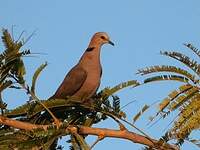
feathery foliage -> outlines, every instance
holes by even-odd
[[[195,47],[190,43],[185,43],[184,45],[188,48],[192,50],[196,55],[200,57],[200,50]]]
[[[186,82],[187,83],[189,81],[188,78],[182,76],[176,75],[158,75],[160,76],[156,76],[148,78],[147,77],[144,81],[144,83],[146,83],[158,81],[163,81],[170,80],[175,81]]]
[[[194,139],[188,139],[188,141],[196,145],[200,148],[200,140]]]
[[[199,66],[198,62],[183,54],[178,52],[172,52],[174,51],[170,52],[165,51],[160,53],[163,55],[167,55],[166,56],[170,57],[179,61],[187,66],[192,70],[199,76],[200,74],[200,64]]]
[[[42,71],[47,65],[47,62],[43,64],[38,68],[37,69],[34,74],[32,80],[32,84],[31,89],[32,93],[36,94],[35,93],[35,89],[36,81],[38,77]]]
[[[146,105],[144,105],[142,109],[141,108],[141,112],[140,110],[133,118],[133,123],[134,123],[140,118],[142,114],[148,110],[149,107],[150,109],[150,106]]]
[[[2,93],[5,89],[10,88],[16,88],[15,83],[24,84],[25,80],[24,79],[25,72],[26,73],[24,64],[22,58],[23,57],[30,54],[30,50],[24,50],[22,51],[21,49],[23,45],[23,41],[15,41],[11,36],[7,29],[2,29],[2,36],[1,36],[3,44],[4,44],[5,48],[5,49],[0,55],[0,95],[2,95]],[[3,114],[5,109],[7,105],[6,104],[2,99],[0,96],[0,102],[1,114]]]
[[[172,112],[174,111],[178,111],[178,114],[171,128],[167,132],[160,140],[168,141],[172,139],[176,139],[178,144],[182,144],[187,137],[194,131],[200,129],[200,101],[199,103],[200,95],[199,79],[200,71],[200,64],[196,61],[181,53],[175,51],[171,52],[163,51],[161,54],[172,58],[177,60],[188,67],[190,69],[186,70],[175,66],[170,66],[166,65],[147,67],[148,68],[138,70],[138,74],[145,75],[156,73],[152,77],[148,77],[144,79],[144,83],[153,82],[153,81],[172,80],[183,82],[184,84],[177,89],[172,91],[169,95],[160,102],[158,106],[158,111],[154,118],[153,116],[150,121],[152,121],[159,115],[164,118]],[[194,52],[198,57],[200,54],[199,50],[190,44],[183,44],[188,48]],[[164,71],[168,75],[162,75]],[[193,74],[189,73],[193,71]]]
[[[39,103],[41,103],[47,108],[60,120],[65,123],[65,127],[69,125],[78,125],[91,126],[100,122],[108,118],[108,116],[112,118],[119,123],[119,122],[116,118],[126,117],[126,115],[120,108],[120,98],[114,94],[119,91],[127,87],[135,87],[139,85],[139,81],[131,80],[117,85],[112,88],[106,88],[101,91],[94,96],[92,101],[88,104],[80,103],[74,103],[69,97],[67,101],[64,99],[56,99],[42,100],[38,103],[34,101],[29,101],[23,105],[22,105],[11,110],[6,110],[6,104],[2,101],[0,106],[4,112],[4,116],[11,118],[36,124],[45,124],[52,125],[52,128],[50,128],[46,131],[42,129],[38,129],[31,132],[18,130],[16,131],[9,127],[2,125],[0,131],[0,136],[1,140],[0,149],[2,149],[7,145],[12,145],[12,148],[27,149],[37,148],[46,149],[51,149],[56,148],[57,144],[57,139],[65,135],[70,135],[72,140],[68,141],[72,144],[72,149],[90,149],[85,140],[85,137],[76,133],[70,133],[63,131],[64,127],[60,127],[58,130],[53,124],[53,120],[44,107]],[[43,70],[47,65],[47,63],[42,64],[41,66],[37,68],[32,78],[32,83],[31,88],[27,85],[23,77],[25,74],[25,68],[22,59],[22,57],[26,55],[31,54],[30,50],[20,51],[20,49],[23,45],[23,41],[14,41],[11,37],[8,31],[4,29],[2,39],[6,48],[4,52],[0,56],[1,61],[0,80],[0,92],[10,87],[18,89],[24,88],[33,100],[32,96],[35,95],[35,87],[37,80],[39,76]]]
[[[180,67],[173,66],[161,65],[163,66],[156,65],[158,66],[152,66],[144,69],[138,70],[138,73],[137,74],[145,75],[147,74],[159,72],[169,72],[179,74],[190,80],[194,83],[198,82],[199,81],[195,78],[198,78],[187,71],[187,70],[179,68]]]
[[[119,126],[120,130],[125,130],[125,126],[120,121],[124,121],[136,129],[141,133],[148,137],[145,133],[140,130],[126,120],[126,114],[122,110],[120,103],[120,98],[116,95],[119,91],[128,87],[134,87],[151,82],[165,80],[180,81],[184,83],[183,85],[169,94],[167,98],[162,101],[159,105],[159,110],[156,116],[161,115],[163,117],[175,110],[179,109],[179,116],[170,131],[161,138],[167,141],[173,138],[177,139],[180,142],[187,138],[193,130],[199,129],[199,119],[200,114],[199,103],[200,94],[198,85],[199,81],[198,76],[200,71],[199,71],[197,62],[191,60],[186,56],[182,54],[174,52],[163,52],[162,54],[178,60],[190,67],[197,74],[193,75],[189,71],[173,66],[155,66],[137,71],[143,75],[154,73],[159,74],[145,79],[142,84],[135,80],[131,80],[126,82],[121,83],[113,87],[109,87],[102,90],[85,103],[74,102],[73,99],[58,99],[36,100],[40,102],[29,101],[23,105],[17,107],[11,110],[6,109],[7,104],[2,100],[1,95],[4,90],[9,88],[22,89],[26,90],[26,92],[33,100],[35,96],[35,85],[40,74],[47,65],[46,63],[37,68],[32,78],[32,84],[30,89],[23,77],[26,72],[23,60],[24,56],[31,54],[30,50],[26,50],[22,51],[21,49],[25,42],[20,40],[14,41],[7,29],[2,29],[2,40],[6,49],[0,55],[0,102],[1,114],[6,117],[39,125],[49,125],[48,129],[35,129],[31,131],[27,131],[13,128],[5,125],[0,125],[0,149],[24,149],[22,150],[39,149],[45,150],[52,149],[62,149],[62,147],[58,145],[58,139],[64,136],[69,136],[70,140],[67,142],[71,144],[71,149],[76,150],[87,150],[91,149],[85,139],[87,135],[81,135],[76,132],[66,130],[67,127],[72,126],[80,127],[79,125],[90,127],[109,118],[113,119]],[[149,105],[145,105],[142,109],[133,119],[134,123],[149,109]],[[49,109],[58,120],[62,122],[62,126],[56,126],[55,121],[47,111]],[[185,45],[198,55],[200,51],[191,45]],[[160,72],[170,73],[169,74],[159,75]]]

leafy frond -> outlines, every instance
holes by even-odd
[[[27,102],[26,104],[20,106],[15,108],[15,109],[10,110],[6,110],[5,115],[6,116],[10,118],[20,117],[27,116],[28,118],[33,116],[45,110],[45,108],[41,105],[39,103],[31,102],[32,103]],[[51,99],[49,100],[41,100],[40,102],[44,104],[47,108],[52,109],[56,109],[57,107],[57,109],[61,107],[66,107],[70,106],[72,107],[75,105],[70,104],[65,100],[67,99]]]
[[[89,146],[84,139],[83,136],[80,135],[76,133],[72,133],[72,137],[74,138],[75,142],[74,141],[72,145],[74,149],[75,148],[81,147],[80,148],[80,149],[85,150],[90,150],[90,147]]]
[[[194,144],[200,148],[200,140],[196,139],[190,139],[186,140]]]
[[[161,112],[166,108],[168,108],[166,107],[170,105],[169,104],[173,101],[180,95],[184,93],[193,87],[193,86],[189,84],[184,84],[186,85],[181,85],[178,90],[175,90],[171,92],[168,96],[169,97],[167,97],[163,100],[162,101],[159,105],[159,112]]]
[[[181,106],[187,101],[191,98],[197,93],[198,93],[198,88],[196,87],[192,87],[192,88],[188,90],[181,95],[176,98],[174,102],[173,100],[173,102],[169,104],[168,108],[170,109],[168,110],[172,110],[171,111],[176,109]]]
[[[0,93],[4,90],[11,86],[13,82],[11,80],[7,80],[2,83],[0,83]]]
[[[198,129],[200,128],[200,106],[200,101],[199,103],[200,94],[198,93],[189,100],[188,103],[182,106],[181,111],[178,118],[175,122],[174,125],[171,130],[171,135],[172,135],[179,139],[185,139],[193,130]]]
[[[113,94],[112,98],[113,96],[113,108],[116,113],[120,112],[120,98],[118,96],[114,96]]]
[[[8,131],[6,132],[2,133],[2,128],[0,131],[0,149],[3,149],[5,146],[7,150],[9,146],[11,146],[10,149],[23,149],[27,150],[32,149],[50,149],[50,148],[55,141],[56,143],[56,139],[60,136],[63,135],[67,135],[69,134],[66,130],[65,124],[63,124],[63,125],[58,128],[57,128],[54,126],[53,125],[48,127],[46,130],[39,128],[41,129],[35,129],[31,131],[27,131],[10,129],[4,129]]]
[[[47,62],[43,64],[39,67],[38,67],[33,76],[32,81],[31,91],[35,94],[35,89],[36,81],[38,77],[42,71],[47,65]]]
[[[6,49],[5,50],[1,55],[0,59],[1,58],[2,61],[2,58],[8,60],[6,59],[12,56],[17,54],[18,52],[19,54],[19,49],[23,46],[22,42],[15,42],[12,38],[10,34],[7,29],[3,29],[2,31],[3,35],[2,36],[2,40]]]
[[[132,86],[130,87],[135,87],[141,84],[137,81],[135,80],[131,80],[129,81],[128,81],[121,83],[117,85],[112,88],[106,88],[102,90],[102,94],[106,96],[110,96],[119,91],[120,90],[124,89],[124,88],[128,87]]]
[[[176,73],[184,76],[189,79],[194,83],[198,82],[198,81],[195,76],[188,72],[188,71],[175,66],[170,66],[164,65],[160,66],[159,65],[155,66],[147,67],[148,68],[138,70],[138,74],[144,75],[153,73],[168,72]]]
[[[200,96],[199,85],[196,83],[199,83],[200,68],[200,64],[196,61],[181,53],[172,51],[173,52],[169,52],[165,51],[160,53],[174,59],[175,59],[184,64],[192,70],[195,74],[192,74],[188,71],[175,66],[162,65],[158,66],[153,66],[143,69],[138,70],[138,74],[144,75],[154,73],[161,74],[151,77],[145,79],[143,83],[147,83],[155,81],[169,80],[180,81],[186,83],[186,84],[180,86],[177,90],[173,90],[167,97],[160,102],[159,106],[159,110],[155,116],[151,118],[151,121],[160,114],[162,118],[158,119],[164,118],[168,115],[173,111],[178,110],[178,115],[174,118],[173,123],[174,123],[169,131],[164,135],[162,139],[166,142],[172,139],[176,139],[178,144],[181,145],[188,137],[192,131],[200,129],[200,101],[199,103]],[[183,44],[187,47],[193,51],[196,55],[200,57],[200,51],[191,44]],[[179,75],[161,75],[162,72],[174,73]],[[135,116],[136,120],[140,115],[139,113]]]
[[[2,29],[3,37],[2,35],[2,40],[6,49],[9,51],[10,49],[11,51],[14,46],[13,40],[10,34],[7,29]]]
[[[14,83],[10,80],[5,80],[4,82],[0,82],[0,103],[1,115],[3,115],[5,108],[6,110],[7,104],[4,102],[3,101],[1,95],[2,91],[6,89],[12,85]]]
[[[22,51],[21,48],[23,46],[22,41],[15,41],[12,37],[7,29],[2,29],[2,36],[1,36],[3,44],[4,44],[5,48],[5,49],[0,55],[0,96],[2,92],[2,91],[9,88],[10,87],[15,87],[14,83],[21,84],[25,83],[24,76],[26,72],[23,60],[22,59],[23,56],[28,55],[30,54],[30,50],[26,50]],[[4,109],[5,109],[6,105],[6,102],[5,104],[1,98],[1,108]],[[2,111],[1,113],[3,114],[3,110]]]
[[[165,55],[177,60],[184,64],[194,71],[197,75],[200,75],[200,64],[198,64],[198,62],[194,60],[192,60],[187,56],[181,53],[177,52],[172,52],[174,51],[170,52],[165,51],[163,52],[159,52],[163,55]]]
[[[13,118],[21,116],[25,116],[29,113],[30,117],[35,115],[45,110],[44,107],[37,103],[35,107],[32,107],[30,102],[20,106],[12,110],[7,110],[5,113],[6,116],[10,118]],[[41,101],[44,105],[50,109],[59,107],[72,106],[74,105],[72,105],[67,102],[66,103],[66,99],[52,99],[50,100],[41,100]],[[32,112],[29,112],[30,110],[30,108],[32,108],[34,109],[30,111]]]
[[[5,79],[10,77],[17,81],[18,83],[23,84],[24,82],[24,76],[26,72],[25,69],[24,63],[22,59],[23,56],[28,55],[30,54],[30,50],[26,50],[22,51],[21,48],[23,46],[22,41],[14,41],[14,40],[6,28],[1,31],[3,32],[2,38],[3,44],[4,42],[5,49],[0,55],[0,82],[3,82]]]
[[[80,148],[80,147],[77,142],[75,138],[75,136],[71,135],[71,140],[69,142],[71,143],[70,150],[79,150]]]
[[[193,51],[196,55],[200,57],[200,50],[195,47],[190,43],[184,43],[185,46]]]
[[[159,110],[156,115],[161,114],[163,118],[164,118],[168,115],[173,111],[179,109],[177,108],[182,108],[184,106],[196,96],[197,93],[198,95],[198,88],[189,84],[184,85],[180,86],[178,90],[175,90],[170,93],[159,105]],[[156,118],[154,117],[149,121],[152,121]]]
[[[155,76],[147,78],[144,80],[144,83],[148,83],[158,81],[168,81],[166,80],[178,81],[188,83],[189,81],[189,79],[185,77],[177,75],[157,75],[159,76]]]
[[[133,123],[134,123],[140,118],[143,113],[147,111],[150,106],[148,105],[144,105],[142,109],[133,117]]]

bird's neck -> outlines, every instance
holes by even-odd
[[[82,63],[90,65],[93,64],[98,64],[99,66],[100,62],[100,55],[101,45],[96,45],[92,43],[90,43],[84,54],[82,56],[79,63],[84,64]]]

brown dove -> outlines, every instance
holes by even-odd
[[[80,102],[82,102],[92,97],[96,92],[100,84],[102,72],[102,69],[100,59],[100,54],[101,48],[103,44],[110,44],[114,46],[114,43],[110,41],[110,39],[107,33],[103,32],[98,32],[93,35],[93,36],[87,48],[77,64],[68,72],[63,81],[55,93],[50,99],[64,99],[69,97],[73,99],[73,101]]]

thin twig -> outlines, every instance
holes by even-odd
[[[12,32],[11,35],[12,40],[15,41],[14,36],[14,29],[15,25],[12,25],[11,32]]]
[[[99,142],[103,139],[103,137],[102,139],[99,135],[97,139],[90,147],[90,150]]]
[[[152,143],[153,141],[152,142],[150,136],[145,133],[145,132],[138,128],[134,125],[126,120],[113,115],[114,114],[108,113],[110,112],[100,111],[103,113],[109,115],[107,116],[112,116],[112,118],[115,117],[113,118],[118,118],[118,119],[123,121],[124,122],[128,124],[132,127],[134,128],[145,136],[148,138],[146,139],[149,139]],[[124,125],[123,124],[123,126],[124,126]]]
[[[36,102],[43,106],[48,113],[50,114],[54,121],[54,122],[57,126],[58,128],[60,126],[61,122],[60,123],[59,119],[57,119],[53,113],[48,109],[49,108],[45,106],[37,97],[38,96],[34,96],[36,95],[28,89],[30,88],[27,88],[28,86],[26,88],[25,84],[20,84],[22,88],[26,90],[28,94],[30,94],[32,98],[36,100]]]
[[[16,41],[17,42],[21,39],[22,35],[26,32],[23,30]]]
[[[147,134],[143,131],[128,121],[124,119],[121,118],[119,119],[125,122],[129,125],[137,130],[145,136],[146,136],[147,139],[151,141],[151,142],[155,144],[157,144],[153,142],[155,141],[152,141],[152,140],[148,134]]]
[[[137,101],[135,100],[129,102],[128,103],[121,107],[121,111],[122,110],[129,105]]]
[[[123,124],[119,121],[117,117],[109,113],[109,116],[117,122],[119,126],[120,130],[127,130]]]
[[[32,97],[33,98],[37,101],[35,102],[37,102],[45,108],[46,110],[51,116],[54,120],[54,122],[57,126],[58,128],[60,126],[61,122],[60,123],[59,119],[57,119],[53,113],[47,108],[49,107],[47,107],[41,102],[40,101],[30,90],[30,94]]]
[[[23,42],[23,46],[24,45],[33,37],[33,34],[34,36],[37,30],[34,30],[32,34]]]

